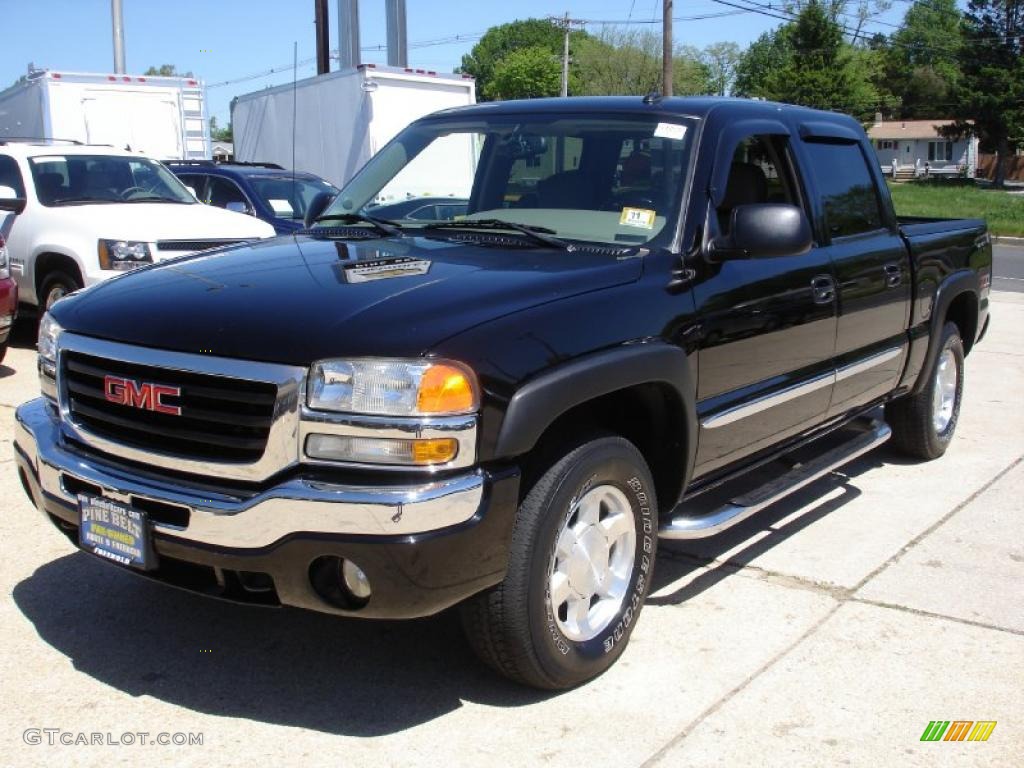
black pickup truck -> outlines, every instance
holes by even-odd
[[[651,585],[658,540],[711,536],[887,440],[921,460],[942,455],[957,425],[966,356],[987,328],[992,258],[984,221],[898,220],[863,128],[849,117],[779,104],[738,100],[621,97],[492,103],[442,112],[415,122],[379,152],[301,234],[160,262],[60,300],[41,322],[38,359],[43,396],[18,408],[15,441],[17,470],[31,500],[75,545],[162,582],[229,599],[375,618],[421,617],[458,604],[470,643],[485,661],[511,679],[542,688],[568,688],[602,673],[623,651]],[[696,497],[780,456],[827,446],[762,486],[700,512]],[[414,195],[469,200],[467,212],[449,220],[379,220],[373,207]]]

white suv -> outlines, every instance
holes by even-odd
[[[202,205],[175,176],[159,162],[137,154],[108,147],[52,142],[27,143],[0,140],[0,199],[19,198],[25,201],[17,217],[8,217],[2,228],[9,252],[11,268],[23,302],[46,308],[65,294],[114,275],[160,259],[236,242],[274,236],[273,227],[251,216]]]

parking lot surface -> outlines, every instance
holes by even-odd
[[[472,658],[452,614],[410,623],[359,622],[287,609],[260,609],[216,602],[146,582],[74,549],[25,500],[11,457],[14,406],[36,395],[35,356],[23,327],[0,370],[1,627],[0,668],[5,703],[0,714],[0,765],[161,765],[588,766],[928,766],[943,765],[1020,766],[1024,751],[1024,293],[996,292],[989,335],[968,358],[965,397],[956,439],[945,457],[931,464],[910,463],[885,446],[716,538],[690,543],[663,543],[653,591],[624,657],[599,680],[568,693],[544,694],[516,687],[491,674]],[[932,720],[997,721],[986,742],[921,742],[921,735]],[[202,734],[202,745],[79,744],[81,734],[119,742],[128,734]]]

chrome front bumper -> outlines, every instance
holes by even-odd
[[[243,496],[209,490],[208,484],[202,486],[175,479],[154,479],[82,451],[63,439],[56,409],[42,397],[20,406],[16,411],[15,454],[19,467],[29,475],[41,493],[68,506],[77,506],[77,496],[67,488],[98,487],[104,496],[131,504],[136,498],[188,509],[188,526],[181,527],[155,521],[153,528],[165,537],[187,543],[235,549],[265,548],[295,533],[311,533],[379,536],[404,536],[440,530],[464,523],[482,513],[485,487],[484,475],[479,469],[419,484],[389,485],[342,485],[301,478],[290,479],[253,495]],[[43,510],[44,499],[33,498],[34,503]]]

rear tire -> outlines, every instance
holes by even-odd
[[[927,376],[927,384],[918,394],[906,396],[889,404],[886,408],[886,418],[893,430],[892,441],[899,450],[912,457],[928,460],[937,458],[945,453],[951,441],[958,422],[964,383],[964,350],[958,327],[953,322],[947,322],[942,329],[939,352],[929,371],[921,374]]]
[[[640,452],[624,438],[608,436],[589,440],[563,454],[535,483],[519,507],[510,545],[508,570],[504,582],[466,601],[461,608],[462,623],[469,643],[480,658],[499,673],[524,685],[551,690],[570,688],[602,674],[623,652],[648,592],[657,546],[657,506],[652,477]]]

